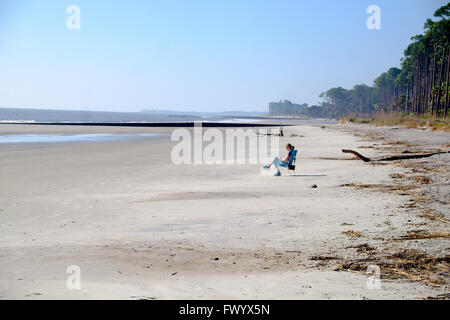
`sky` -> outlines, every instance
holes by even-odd
[[[0,107],[11,107],[86,110],[137,111],[144,109],[183,111],[217,112],[234,110],[251,111],[266,111],[269,102],[287,99],[297,103],[317,104],[320,93],[338,85],[348,89],[361,82],[370,85],[377,76],[391,67],[399,67],[404,50],[410,42],[411,36],[421,33],[426,19],[432,17],[435,10],[448,2],[437,0],[308,0],[109,0],[0,0]],[[381,11],[381,30],[369,30],[365,24],[370,15],[365,12],[370,5],[378,5]],[[67,20],[72,16],[66,12],[70,4],[80,7],[80,29],[67,28]]]

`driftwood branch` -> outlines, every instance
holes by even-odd
[[[342,152],[345,153],[350,153],[354,155],[359,158],[365,162],[369,162],[372,160],[368,158],[355,151],[351,150],[349,150],[343,149]]]
[[[368,158],[355,151],[343,149],[342,152],[345,153],[349,153],[354,155],[360,159],[365,162],[384,161],[392,161],[399,160],[414,159],[425,158],[440,154],[450,153],[450,151],[437,152],[431,153],[418,154],[398,155],[390,156],[386,157]]]

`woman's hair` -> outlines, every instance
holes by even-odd
[[[294,150],[296,148],[291,144],[289,143],[285,146],[287,147],[291,150]]]

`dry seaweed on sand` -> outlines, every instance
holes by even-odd
[[[357,238],[364,237],[364,234],[360,232],[356,231],[352,229],[348,229],[348,230],[342,232],[342,234],[343,234],[349,237],[353,238]]]
[[[339,257],[331,256],[312,256],[310,259],[310,260],[315,261],[325,261],[336,260],[340,260],[340,258]]]
[[[450,223],[450,221],[446,219],[445,218],[444,214],[441,213],[429,208],[425,208],[419,216],[420,217],[430,220],[435,221],[439,221],[445,223]]]
[[[406,235],[402,236],[395,240],[413,240],[428,239],[439,238],[450,239],[450,233],[435,233],[429,234],[422,232],[411,232]]]
[[[442,293],[444,294],[440,294],[434,297],[429,296],[429,297],[424,298],[423,300],[450,300],[450,293]]]
[[[391,145],[400,146],[398,145],[410,147],[414,145],[411,144],[406,142],[400,141],[387,141],[382,144],[384,145]]]
[[[414,162],[402,161],[404,162],[398,161],[400,162],[394,162],[394,164],[398,165],[404,168],[413,170],[413,172],[420,173],[445,173],[447,172],[447,168],[439,166],[431,165],[430,163],[424,162]]]
[[[394,179],[403,179],[405,176],[402,174],[397,173],[396,173],[389,174],[390,177]]]
[[[381,192],[394,193],[401,195],[410,195],[408,191],[413,189],[417,189],[419,187],[412,185],[395,185],[373,184],[364,184],[348,183],[346,184],[342,184],[341,187],[351,187],[359,189],[371,189],[375,191]]]
[[[381,278],[394,280],[405,279],[427,283],[433,285],[445,285],[450,273],[450,256],[440,257],[430,257],[427,253],[416,250],[406,250],[385,256],[375,256],[364,259],[358,259],[345,261],[334,270],[339,271],[367,272],[367,268],[372,265],[380,266]]]
[[[375,166],[385,166],[389,165],[389,163],[383,162],[369,162],[368,165]]]
[[[429,184],[433,182],[433,181],[430,177],[426,176],[411,176],[413,177],[409,177],[409,179],[418,183],[425,184]]]
[[[375,247],[372,246],[367,243],[366,243],[358,245],[345,247],[347,248],[345,249],[349,249],[353,248],[358,250],[355,251],[358,253],[367,253],[371,254],[375,253],[376,250]]]

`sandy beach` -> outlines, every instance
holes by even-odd
[[[48,144],[0,144],[0,299],[413,299],[449,295],[449,172],[450,154],[444,154],[425,159],[398,161],[376,165],[365,163],[341,152],[342,148],[357,150],[367,156],[449,149],[450,134],[445,133],[382,127],[342,125],[286,127],[281,143],[293,143],[300,151],[295,176],[274,177],[257,165],[175,165],[169,160],[173,143],[168,135],[146,139]],[[49,133],[171,133],[171,128],[47,127],[19,125],[0,125],[0,134]],[[80,266],[82,290],[68,290],[66,267]],[[380,288],[368,287],[367,266],[379,266],[381,271]],[[409,260],[426,264],[424,268],[404,267]]]

